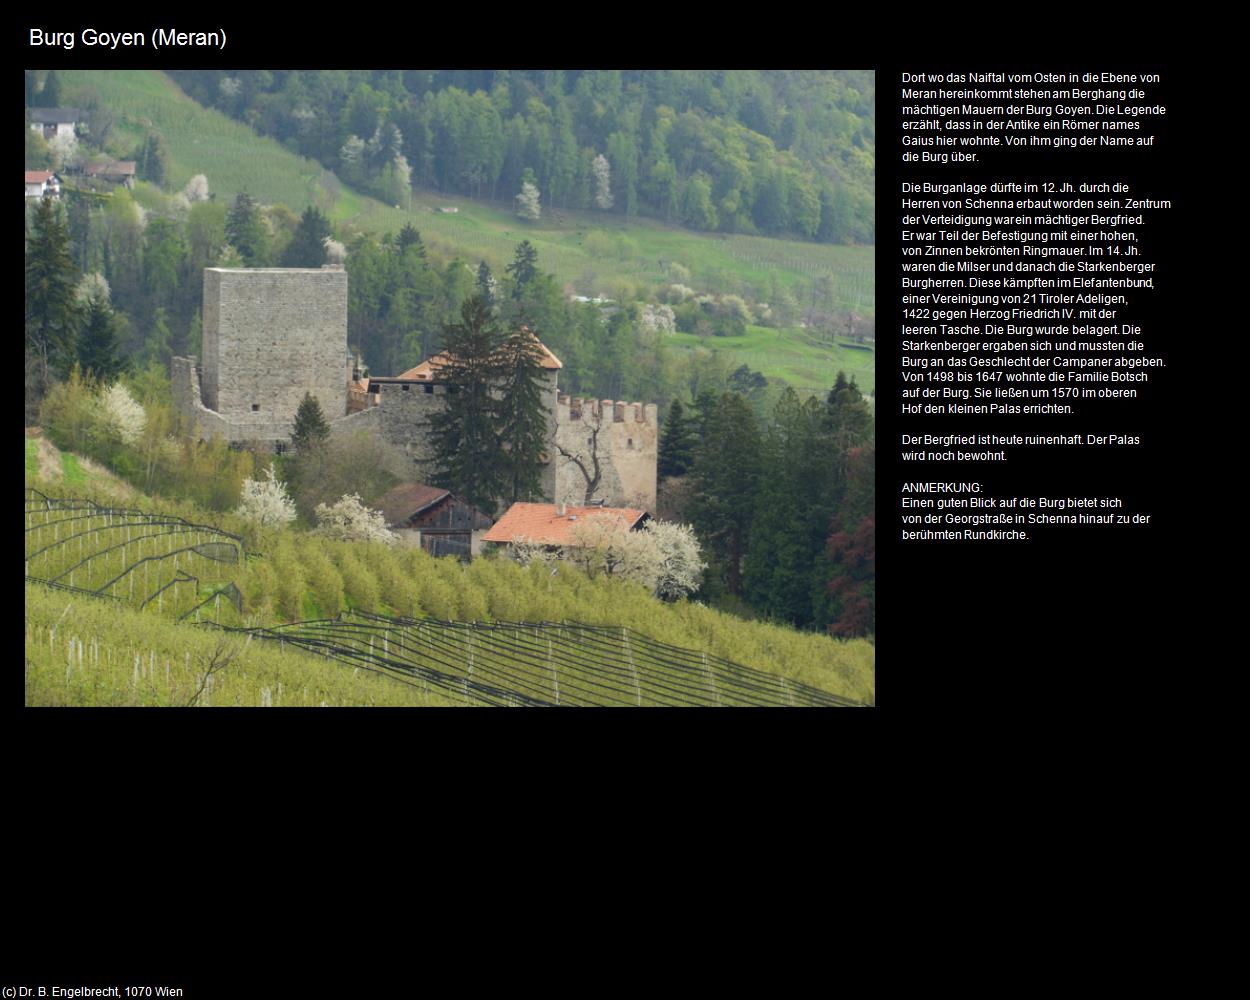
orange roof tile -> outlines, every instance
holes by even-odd
[[[562,545],[571,543],[570,534],[575,525],[589,518],[599,517],[620,518],[623,530],[629,530],[637,526],[644,517],[648,516],[646,511],[631,509],[567,505],[565,517],[558,516],[556,504],[519,502],[512,505],[483,538],[484,541],[506,543],[522,538],[539,544]]]
[[[53,171],[25,171],[25,183],[29,184],[34,183],[42,183],[47,181],[53,177]]]
[[[447,364],[448,357],[446,352],[440,352],[397,376],[398,379],[417,380],[428,380],[432,379],[436,371]],[[535,336],[533,337],[543,356],[541,363],[542,367],[549,370],[557,370],[563,367],[562,362]]]

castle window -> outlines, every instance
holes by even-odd
[[[259,412],[260,407],[259,404],[252,403],[251,408],[252,412]]]
[[[402,386],[402,391],[407,392],[410,390],[410,386],[406,384]]]
[[[628,438],[627,441],[627,447],[632,449],[633,445],[633,443],[632,438]]]

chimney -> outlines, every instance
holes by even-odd
[[[563,518],[566,514],[566,504],[562,502],[557,505],[557,517]]]

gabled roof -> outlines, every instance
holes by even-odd
[[[388,525],[402,525],[415,515],[427,509],[450,495],[450,491],[420,483],[406,483],[395,487],[368,506],[381,511]]]
[[[51,179],[56,175],[51,171],[25,171],[25,184],[44,183]]]
[[[483,538],[487,542],[509,543],[520,538],[546,545],[565,545],[571,543],[571,532],[576,525],[590,518],[602,517],[619,520],[622,530],[631,530],[639,525],[648,515],[646,511],[623,508],[611,508],[596,506],[567,506],[564,516],[558,515],[556,504],[519,502],[512,505]]]
[[[111,174],[132,175],[136,174],[136,161],[118,161],[114,162],[100,162],[88,164],[85,168],[86,174],[90,176]]]
[[[446,352],[441,352],[395,377],[400,380],[431,380],[436,377],[436,372],[448,363],[448,356]],[[563,367],[562,362],[535,336],[531,334],[542,354],[541,367],[548,370],[557,370]]]
[[[79,109],[69,108],[33,108],[28,108],[31,122],[43,124],[62,123],[75,123],[82,117],[82,113]]]

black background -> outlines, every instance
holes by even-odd
[[[11,828],[23,842],[20,906],[50,958],[39,968],[64,971],[166,967],[185,983],[227,983],[240,936],[278,934],[267,879],[314,881],[305,915],[351,934],[380,910],[327,911],[322,894],[353,880],[401,897],[410,911],[426,905],[418,880],[491,878],[497,886],[597,882],[611,886],[675,866],[677,888],[762,867],[776,882],[809,881],[813,871],[885,881],[919,841],[931,850],[948,822],[1035,792],[1061,808],[1092,773],[1119,787],[1176,740],[1175,715],[1210,698],[1202,641],[1215,617],[1211,565],[1232,557],[1232,541],[1219,541],[1210,490],[1218,460],[1207,440],[1221,430],[1205,400],[1224,379],[1205,236],[1207,187],[1205,53],[1172,24],[1151,38],[1037,9],[1029,25],[963,13],[918,20],[892,10],[869,25],[814,11],[690,14],[654,11],[655,31],[624,31],[617,17],[467,10],[457,24],[414,20],[421,9],[349,12],[272,24],[204,12],[172,19],[182,29],[227,27],[226,53],[21,49],[25,66],[307,68],[507,66],[873,68],[877,69],[878,709],[867,712],[574,713],[404,712],[210,713],[18,710],[9,727]],[[975,479],[977,470],[906,465],[894,458],[901,425],[896,394],[899,194],[903,172],[896,130],[900,72],[1066,69],[1161,72],[1154,95],[1169,108],[1152,151],[1036,152],[1014,165],[1000,146],[994,174],[1128,180],[1142,195],[1173,199],[1142,231],[1144,258],[1159,264],[1148,315],[1136,316],[1150,351],[1167,358],[1137,402],[1083,407],[1080,417],[994,423],[998,432],[1141,433],[1146,447],[1119,452],[1028,449],[983,470],[992,493],[1118,495],[1152,515],[1149,529],[1030,529],[1034,542],[960,545],[898,541],[896,484],[907,479]],[[105,12],[78,22],[58,13],[34,22],[48,30],[145,30],[145,18]],[[227,917],[194,934],[180,909],[208,887]],[[128,914],[83,934],[70,900]],[[151,943],[172,932],[190,958],[175,962]],[[265,951],[276,985],[298,952]],[[930,432],[974,430],[979,418],[943,418]],[[312,984],[320,966],[301,962],[290,977]],[[100,965],[100,945],[121,945]],[[953,167],[923,173],[959,179]],[[993,834],[973,848],[994,851]]]

